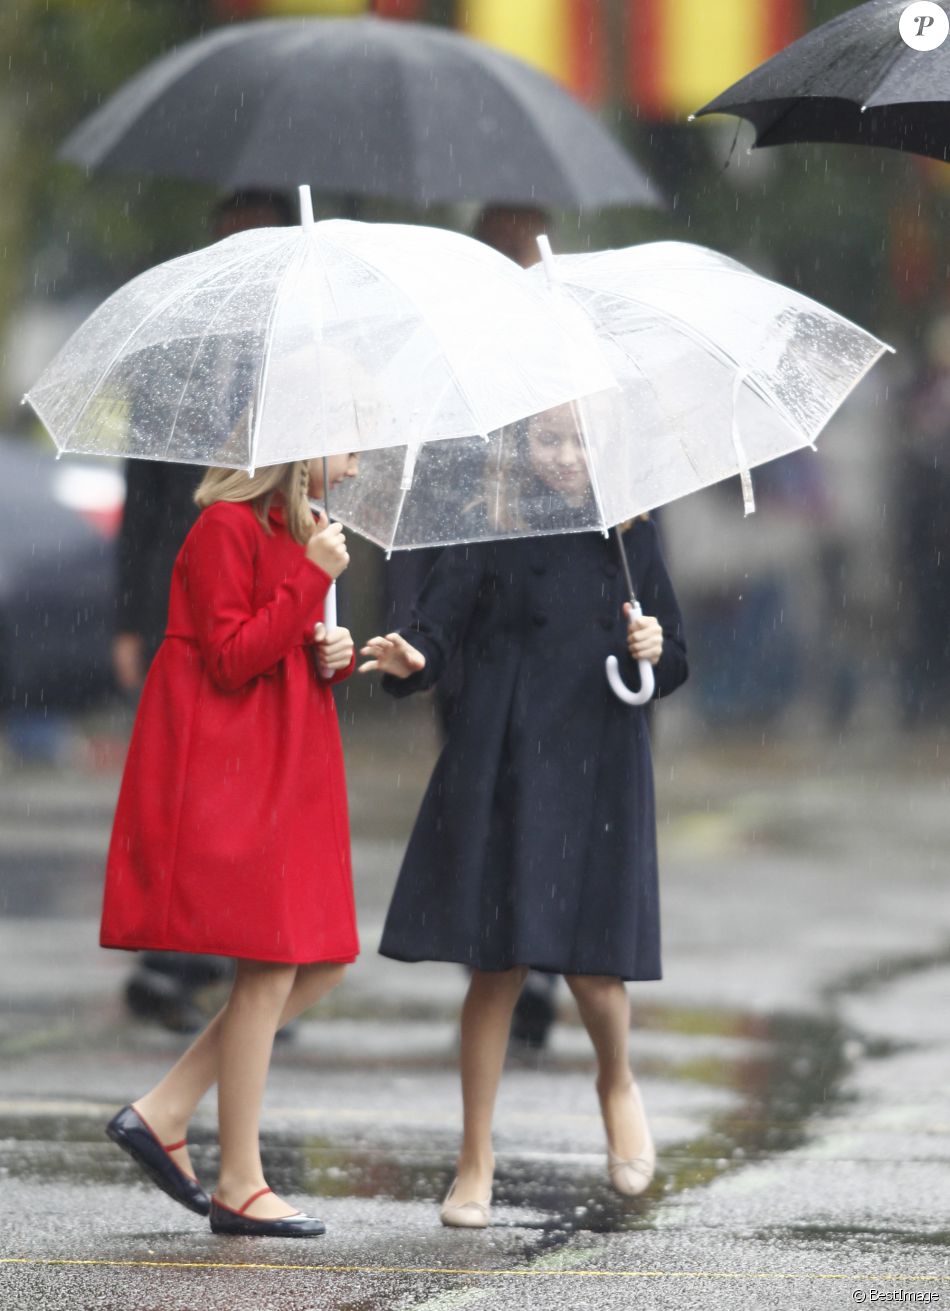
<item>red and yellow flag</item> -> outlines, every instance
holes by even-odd
[[[595,103],[603,98],[605,64],[603,7],[602,0],[457,0],[457,25],[473,37],[511,53],[543,71],[585,100]]]
[[[805,32],[803,0],[627,0],[626,65],[627,98],[645,117],[668,118],[688,115]]]

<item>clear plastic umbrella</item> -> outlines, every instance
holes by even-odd
[[[593,326],[619,386],[491,435],[490,440],[431,444],[420,453],[409,490],[398,492],[396,452],[375,452],[336,503],[338,517],[390,550],[421,545],[597,529],[603,532],[654,508],[735,474],[741,475],[746,513],[754,508],[750,468],[809,445],[862,377],[889,347],[836,313],[714,251],[683,243],[658,243],[585,255],[553,257],[542,237],[543,262],[530,271],[539,288],[547,286],[553,307],[571,303]],[[607,673],[617,695],[641,704],[653,690],[650,666],[641,668],[641,692],[624,689],[613,657]],[[565,433],[570,429],[582,470],[581,487]]]
[[[402,447],[404,458],[428,440],[488,434],[508,423],[596,389],[615,385],[588,324],[569,313],[553,313],[549,298],[514,263],[473,239],[440,229],[334,220],[313,224],[308,188],[302,188],[302,226],[251,230],[155,267],[119,289],[76,331],[26,396],[61,450],[249,469],[304,458],[384,447]]]
[[[516,420],[596,389],[615,386],[590,326],[569,307],[555,314],[543,289],[532,284],[520,267],[478,241],[440,229],[335,220],[314,224],[309,189],[301,186],[301,227],[250,230],[153,268],[118,290],[76,331],[25,397],[63,451],[241,468],[383,447],[396,449],[394,486],[407,485],[419,450],[431,439],[481,438]],[[335,619],[331,598],[327,624]]]
[[[713,250],[685,243],[663,242],[585,255],[549,256],[529,273],[541,284],[552,283],[580,307],[594,327],[620,385],[619,392],[583,401],[582,409],[597,465],[610,471],[601,481],[601,510],[611,525],[736,474],[741,476],[746,514],[755,509],[750,468],[806,446],[813,447],[823,427],[876,361],[892,348],[839,314]]]

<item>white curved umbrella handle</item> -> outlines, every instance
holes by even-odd
[[[626,704],[637,706],[645,705],[652,698],[655,688],[655,680],[652,664],[644,660],[637,661],[641,684],[639,692],[632,692],[625,684],[620,674],[618,660],[613,654],[606,658],[606,674],[609,685],[616,696]],[[634,603],[631,612],[631,618],[640,617],[643,613],[638,603]]]
[[[324,605],[324,623],[325,627],[328,632],[337,627],[337,607],[336,584],[334,581],[330,587],[326,595]]]
[[[325,597],[323,625],[328,633],[338,625],[336,581],[333,581]],[[309,186],[302,186],[298,188],[300,196],[302,227],[310,227],[313,223],[312,209]],[[325,493],[324,504],[314,500],[309,501],[312,510],[318,510],[322,513],[326,512],[329,521],[328,500]],[[329,485],[327,457],[323,456],[323,471],[325,488]],[[328,678],[332,676],[332,672],[321,667],[320,672],[323,677]]]
[[[332,582],[326,595],[324,603],[324,618],[323,622],[325,629],[328,633],[337,626],[337,608],[336,583]],[[332,671],[320,665],[320,673],[323,678],[328,679],[332,678]]]

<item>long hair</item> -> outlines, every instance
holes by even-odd
[[[530,468],[527,449],[529,424],[527,420],[521,420],[507,426],[493,437],[493,445],[487,455],[482,493],[465,508],[469,512],[477,507],[483,510],[491,526],[496,532],[506,535],[519,535],[530,529],[527,512],[532,494],[532,485],[536,479]],[[637,519],[648,520],[650,514],[644,513],[618,524],[621,534],[627,533]]]
[[[265,467],[250,475],[244,470],[212,467],[207,470],[194,495],[195,503],[203,509],[219,501],[236,502],[252,502],[256,514],[264,530],[270,534],[268,515],[277,492],[282,495],[284,520],[291,537],[302,545],[306,545],[314,530],[314,522],[308,499],[310,460],[297,461]]]
[[[525,531],[526,527],[523,512],[523,492],[527,477],[527,422],[522,420],[508,425],[494,436],[492,445],[487,454],[482,494],[466,510],[472,510],[477,505],[481,507],[494,531],[506,535]]]

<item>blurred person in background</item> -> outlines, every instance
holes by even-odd
[[[472,230],[472,236],[525,268],[535,264],[540,258],[537,237],[548,231],[550,216],[540,208],[508,205],[488,205],[480,211]],[[537,1050],[545,1048],[555,1016],[556,975],[531,971],[527,977],[513,1016],[511,1034],[513,1041],[526,1049]],[[412,605],[433,565],[441,552],[441,547],[395,554],[387,564],[385,575],[387,631],[401,626],[408,621]],[[436,716],[443,743],[462,689],[462,661],[457,658],[450,662],[435,688]]]
[[[152,660],[161,643],[166,625],[169,589],[175,558],[198,513],[193,497],[205,469],[134,458],[126,462],[126,495],[118,541],[116,629],[112,650],[113,668],[118,687],[133,701],[137,699]],[[126,1003],[135,1016],[156,1020],[175,1032],[196,1032],[206,1020],[195,999],[200,988],[229,979],[232,969],[230,960],[182,953],[145,952],[141,955],[125,986]],[[220,240],[246,230],[272,226],[289,226],[295,221],[290,201],[281,194],[257,190],[237,192],[218,202],[211,214],[213,239]]]
[[[537,241],[538,236],[547,232],[550,225],[550,216],[542,209],[524,206],[488,205],[480,212],[473,227],[472,236],[525,268],[537,263],[540,257]]]
[[[844,682],[849,670],[839,669],[829,643],[833,594],[844,568],[831,533],[830,501],[819,456],[805,449],[760,466],[754,472],[757,514],[745,519],[737,479],[727,480],[663,507],[672,563],[677,575],[684,612],[697,637],[694,643],[693,699],[706,727],[715,732],[761,730],[778,723],[800,691],[814,683],[823,702],[824,716],[839,727],[849,714],[853,693]]]
[[[910,610],[901,665],[902,722],[910,729],[938,723],[950,705],[950,516],[946,507],[950,506],[950,313],[934,318],[926,332],[923,359],[904,397],[905,422],[899,469],[899,541],[900,573],[897,594],[901,608]]]

